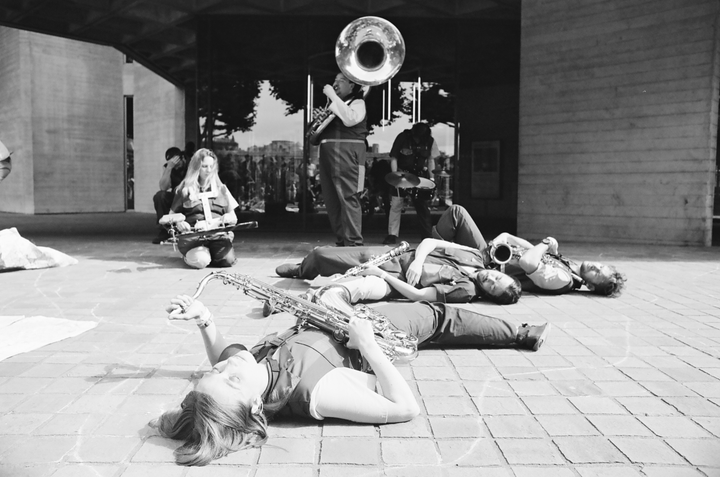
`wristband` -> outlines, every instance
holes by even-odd
[[[212,322],[213,324],[213,317],[209,310],[206,309],[205,312],[202,317],[196,318],[196,322],[197,326],[201,329],[207,328]]]

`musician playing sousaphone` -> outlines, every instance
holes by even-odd
[[[328,110],[335,116],[322,131],[310,138],[311,143],[319,144],[319,173],[323,198],[332,230],[335,235],[337,246],[352,246],[363,245],[362,226],[362,211],[360,195],[364,187],[365,169],[368,132],[364,96],[366,89],[348,79],[343,73],[338,73],[332,85],[325,85],[322,92],[327,96],[329,103]],[[316,110],[316,115],[323,113]]]
[[[268,418],[291,416],[321,421],[327,418],[337,418],[359,423],[380,424],[408,421],[419,415],[419,407],[410,387],[379,343],[371,320],[333,311],[352,309],[341,286],[324,293],[321,310],[316,319],[325,321],[328,316],[346,316],[347,340],[346,345],[332,336],[336,333],[309,324],[269,335],[249,350],[241,344],[228,344],[216,327],[212,313],[199,301],[187,295],[177,295],[167,308],[168,319],[194,321],[199,328],[211,366],[177,408],[167,412],[150,423],[162,436],[184,441],[175,451],[176,463],[183,465],[205,465],[234,451],[263,445],[268,438]],[[510,347],[537,351],[548,336],[549,325],[517,325],[508,321],[441,304],[419,303],[381,303],[373,306],[373,310],[385,317],[396,330],[410,336],[421,346],[426,344],[492,347]],[[262,284],[245,276],[242,281],[262,295],[281,293],[278,289],[265,290]],[[304,300],[287,295],[278,302],[290,302],[286,314],[294,306],[303,307]],[[308,320],[311,308],[305,308],[301,316]]]
[[[439,148],[431,133],[429,125],[423,122],[417,122],[409,129],[402,132],[396,137],[390,152],[391,160],[391,170],[409,173],[420,179],[421,183],[412,188],[394,187],[391,191],[391,204],[388,219],[388,234],[383,243],[388,244],[395,244],[398,239],[403,205],[405,196],[410,196],[417,215],[422,238],[431,237],[432,225],[432,219],[429,206],[435,187],[432,181],[435,167],[435,158],[440,156]]]
[[[234,210],[239,204],[218,177],[218,162],[215,153],[208,149],[198,149],[191,158],[185,178],[176,189],[174,198],[169,214],[161,217],[160,224],[175,228],[179,234],[177,240],[178,249],[183,256],[185,263],[191,267],[201,269],[208,266],[229,267],[236,261],[232,243],[234,236],[232,231],[218,230],[237,223],[237,218]],[[191,234],[207,230],[207,234]]]

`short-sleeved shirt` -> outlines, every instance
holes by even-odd
[[[421,277],[419,287],[430,287],[435,288],[437,295],[437,301],[447,303],[468,303],[478,296],[475,284],[470,275],[464,268],[480,270],[485,268],[482,252],[475,250],[467,250],[452,248],[438,247],[429,254],[425,260],[426,264],[440,265],[440,269],[432,281],[435,283],[424,282],[425,277]],[[398,257],[401,271],[400,279],[407,281],[405,274],[415,258],[415,252],[409,252]]]
[[[528,277],[535,285],[544,290],[553,291],[572,285],[573,281],[572,276],[563,268],[546,263],[541,262],[535,271],[527,275]]]

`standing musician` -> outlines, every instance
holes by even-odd
[[[420,177],[431,179],[435,165],[435,160],[440,154],[437,143],[432,136],[428,123],[418,122],[413,125],[411,129],[403,131],[396,138],[390,151],[392,172],[401,171],[408,172]],[[432,237],[432,220],[429,208],[429,204],[433,189],[414,188],[407,192],[403,189],[393,187],[391,191],[391,205],[388,220],[388,234],[383,243],[388,244],[395,244],[399,235],[400,225],[404,198],[409,192],[415,209],[421,229],[422,238]]]
[[[178,295],[168,307],[169,319],[195,321],[200,330],[212,369],[197,382],[193,391],[186,395],[179,408],[167,412],[150,423],[162,436],[185,441],[174,451],[177,464],[185,465],[205,465],[234,451],[263,445],[268,438],[267,419],[276,416],[294,416],[317,420],[336,418],[360,423],[379,424],[409,421],[419,414],[419,407],[409,385],[375,340],[371,320],[350,317],[347,346],[343,346],[328,333],[313,327],[294,327],[282,333],[274,333],[264,338],[249,351],[241,344],[228,344],[215,325],[211,312],[200,302],[186,295]],[[395,329],[415,336],[420,344],[509,347],[537,351],[546,339],[550,328],[548,323],[537,326],[524,324],[520,326],[505,320],[441,304],[419,303],[382,303],[372,308],[383,315]]]
[[[363,246],[362,225],[362,212],[360,195],[364,188],[368,128],[366,122],[366,110],[363,87],[350,81],[344,74],[338,73],[332,86],[326,84],[323,90],[330,103],[328,108],[336,117],[317,136],[311,137],[311,143],[319,145],[319,172],[323,198],[327,211],[331,227],[336,237],[336,246]],[[319,115],[322,111],[316,110],[315,115]]]

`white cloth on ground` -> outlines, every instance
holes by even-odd
[[[0,316],[0,361],[12,356],[25,352],[31,351],[52,343],[76,336],[97,326],[95,321],[78,321],[40,316]]]
[[[63,253],[48,247],[43,247],[37,246],[20,235],[15,227],[0,230],[0,271],[10,269],[36,269],[56,267],[62,267],[78,263],[77,260]]]

